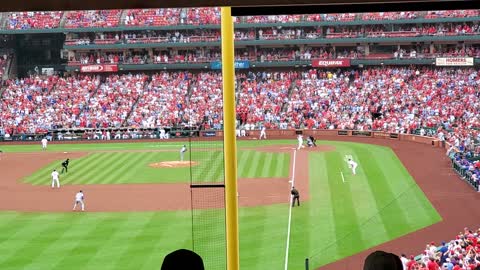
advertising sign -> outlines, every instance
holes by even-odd
[[[106,64],[102,65],[85,65],[80,67],[80,72],[89,73],[109,72],[117,72],[118,70],[118,66],[114,64]]]
[[[250,62],[248,61],[236,61],[234,62],[235,66],[235,69],[246,69],[250,67]],[[220,61],[210,62],[210,68],[216,70],[218,70],[222,68],[222,64]]]
[[[348,67],[351,65],[350,60],[351,59],[315,59],[313,60],[312,61],[312,67]]]
[[[456,57],[454,58],[436,58],[436,66],[473,66],[474,64],[474,58],[470,57]]]

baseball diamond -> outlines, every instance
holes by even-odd
[[[86,269],[105,267],[125,269],[140,263],[142,269],[154,269],[163,254],[176,247],[188,247],[190,243],[188,239],[190,196],[185,168],[149,168],[152,161],[170,160],[177,155],[177,142],[164,143],[162,149],[154,150],[150,147],[153,143],[69,144],[50,144],[47,152],[29,152],[30,145],[4,146],[5,152],[0,165],[2,176],[0,195],[0,226],[4,232],[0,262],[2,269],[13,269],[21,265],[27,269],[48,268],[55,269],[68,268],[79,260],[88,258]],[[400,251],[406,244],[423,243],[442,232],[455,232],[459,224],[473,224],[476,218],[468,214],[456,213],[453,217],[450,208],[466,203],[471,198],[468,187],[443,172],[450,166],[440,149],[421,144],[379,139],[335,137],[317,141],[318,147],[298,150],[295,186],[301,193],[302,205],[293,211],[289,265],[293,270],[302,267],[305,254],[317,255],[316,251],[322,250],[321,254],[311,259],[316,267],[324,265],[325,269],[334,269],[347,263],[359,263],[360,256],[370,248],[388,247]],[[296,145],[296,140],[239,141],[239,190],[242,264],[249,269],[273,269],[281,267],[289,196],[289,180],[291,176],[291,154]],[[60,178],[62,185],[60,190],[50,191],[48,173],[66,158],[65,149],[71,162],[68,174]],[[82,188],[86,197],[86,213],[70,213],[72,196]],[[357,175],[352,175],[345,160],[345,155],[350,155],[358,162]],[[215,168],[205,169],[205,182],[214,182],[219,179]],[[437,166],[436,175],[426,174],[422,166]],[[155,234],[163,235],[160,242],[150,242],[146,236]],[[134,254],[133,259],[126,262],[119,254]],[[23,170],[11,170],[21,160]],[[18,253],[30,255],[28,261],[20,259]],[[348,181],[342,182],[338,170],[343,172]],[[26,246],[29,241],[36,241],[36,246]],[[47,254],[56,254],[55,259],[47,258]],[[444,198],[458,198],[453,202]],[[353,142],[333,141],[339,139]]]
[[[440,1],[403,6],[378,0],[374,7],[382,12],[336,13],[325,6],[325,14],[314,14],[313,7],[297,6],[286,13],[307,10],[309,14],[230,16],[239,7],[157,8],[6,12],[0,13],[0,263],[0,270],[145,270],[198,269],[176,265],[196,261],[207,270],[325,270],[353,269],[378,270],[380,263],[389,262],[388,270],[469,270],[480,269],[480,10],[467,0],[466,10],[423,10]],[[175,260],[181,254],[196,258]],[[344,6],[346,12],[359,7]],[[108,1],[95,1],[108,7]],[[452,8],[446,2],[440,8]]]

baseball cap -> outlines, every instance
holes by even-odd
[[[382,251],[376,251],[367,256],[365,260],[363,270],[381,270],[385,269],[392,270],[403,270],[403,266],[401,261],[399,257],[393,253],[389,253]]]

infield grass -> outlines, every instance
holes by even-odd
[[[353,254],[438,222],[441,218],[390,148],[354,143],[323,141],[319,143],[335,146],[335,152],[309,152],[309,170],[310,200],[293,209],[289,257],[289,269],[303,269],[305,257],[310,259],[312,269]],[[8,212],[0,213],[0,269],[159,269],[164,255],[178,248],[192,248],[190,211],[172,212],[118,213],[20,213]],[[127,150],[145,150],[148,144],[131,144],[121,153],[106,152],[94,153],[92,146],[70,145],[81,151],[92,151],[90,155],[72,162],[71,171],[65,181],[73,183],[103,183],[185,181],[189,172],[174,168],[172,173],[158,169],[150,172],[146,165],[153,161],[178,159],[178,147],[172,143],[165,147],[176,152],[150,152],[142,153]],[[241,269],[284,269],[288,214],[288,204],[279,204],[259,207],[239,208]],[[253,142],[239,142],[239,177],[288,177],[289,156],[260,152],[240,148],[264,145],[294,144],[294,141],[259,141]],[[51,167],[47,167],[24,180],[33,184],[48,184]],[[344,159],[350,154],[358,164],[357,175],[352,175]],[[218,169],[208,165],[204,170],[213,170],[211,178],[216,179],[223,163],[218,159]],[[220,269],[216,260],[206,257],[206,264],[212,269]],[[91,177],[81,178],[74,177],[82,167],[85,174],[92,170]],[[137,180],[130,180],[129,172],[146,174]],[[213,231],[205,229],[205,241]],[[108,177],[118,170],[122,171],[116,177]],[[114,170],[107,167],[113,164],[120,165]],[[103,145],[95,145],[96,150],[102,150]],[[210,158],[217,158],[219,151]],[[68,145],[58,145],[58,149]],[[23,145],[19,151],[27,149]],[[134,159],[129,166],[124,165]],[[203,170],[200,163],[198,170]]]

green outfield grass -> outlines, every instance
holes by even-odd
[[[155,162],[179,160],[179,152],[124,152],[110,152],[92,153],[82,158],[70,160],[69,172],[62,175],[62,184],[110,184],[133,183],[165,183],[190,182],[190,168],[152,168],[147,165]],[[252,150],[238,151],[238,171],[241,178],[288,177],[289,171],[290,155],[286,153],[275,153],[259,152]],[[219,151],[195,151],[191,153],[193,160],[200,163],[191,170],[195,182],[217,182],[223,180],[223,154]],[[53,169],[61,170],[61,159],[52,163],[23,180],[34,185],[50,185],[50,175]]]
[[[289,257],[289,269],[303,269],[304,259],[310,257],[311,269],[334,261],[438,222],[441,218],[390,148],[354,143],[323,141],[319,144],[335,145],[336,151],[309,153],[310,202],[302,202],[302,206],[293,208]],[[189,211],[172,212],[118,213],[26,213],[0,212],[0,269],[158,269],[165,254],[177,248],[191,248],[191,217]],[[178,159],[178,151],[170,153],[160,152],[139,153],[127,151],[149,149],[149,144],[137,144],[115,145],[119,149],[107,149],[113,144],[97,145],[70,145],[76,149],[68,149],[67,145],[51,146],[50,151],[126,150],[126,153],[95,153],[73,162],[67,181],[82,183],[105,183],[183,181],[188,178],[188,172],[180,169],[173,173],[156,169],[139,180],[129,180],[128,173],[130,169],[148,172],[144,165],[151,161]],[[285,204],[239,209],[240,226],[241,269],[283,269],[284,265],[289,207]],[[239,177],[278,177],[288,175],[289,156],[259,152],[240,148],[264,145],[295,144],[295,140],[285,141],[239,142]],[[49,184],[49,177],[43,182],[44,174],[52,168],[47,167],[24,180],[32,184]],[[358,162],[357,175],[352,176],[344,158],[349,154]],[[80,179],[74,177],[81,167],[85,174],[94,169],[99,178]],[[181,144],[173,142],[164,146],[159,145],[158,149],[178,149]],[[100,160],[111,165],[116,161],[120,167],[110,171]],[[8,151],[28,151],[28,145],[17,148],[11,147]],[[116,169],[124,171],[103,182]],[[208,170],[215,170],[211,178],[217,178],[216,170],[209,165]],[[206,264],[215,269],[215,263],[207,260]],[[124,169],[126,163],[132,159],[129,169]],[[213,153],[212,158],[222,155]]]

